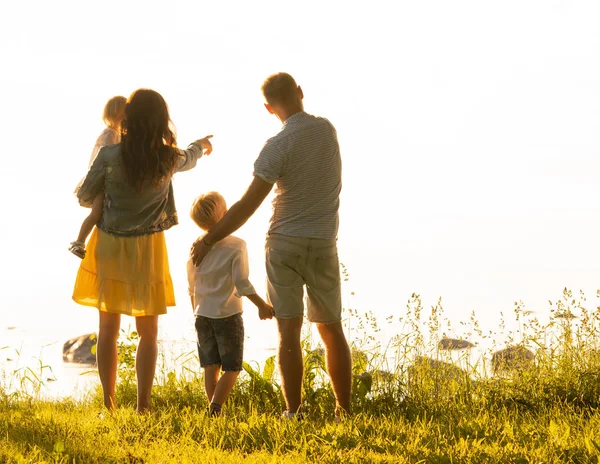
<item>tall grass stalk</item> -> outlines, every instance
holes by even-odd
[[[243,372],[227,403],[223,418],[211,419],[206,414],[207,403],[195,353],[179,355],[177,368],[162,362],[153,395],[154,414],[139,416],[134,413],[136,392],[133,368],[136,338],[132,333],[122,341],[117,401],[120,407],[114,414],[104,413],[99,389],[82,399],[50,402],[0,388],[0,462],[429,462],[598,462],[600,451],[600,350],[598,344],[600,313],[598,308],[589,309],[584,295],[565,290],[559,300],[550,304],[549,322],[542,323],[518,301],[513,309],[516,330],[506,332],[502,323],[497,332],[484,333],[474,315],[456,330],[444,317],[441,299],[427,311],[417,294],[411,296],[401,317],[389,315],[383,323],[397,328],[397,334],[382,346],[379,321],[371,314],[348,308],[346,313],[352,325],[346,328],[352,342],[353,364],[353,414],[340,424],[333,421],[334,397],[327,377],[324,351],[308,329],[303,340],[305,375],[303,383],[304,421],[283,421],[278,417],[284,407],[276,359],[270,356],[263,364],[245,363]],[[459,331],[476,346],[459,352],[440,349],[443,339],[458,338]],[[486,350],[478,350],[481,340],[488,342]],[[492,351],[509,348],[500,355]]]

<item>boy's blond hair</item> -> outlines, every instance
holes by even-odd
[[[227,207],[226,202],[222,195],[217,192],[212,191],[205,194],[201,195],[194,200],[190,213],[190,216],[195,223],[202,229],[206,231],[215,225],[224,215],[227,211]]]
[[[104,108],[103,113],[103,119],[104,123],[108,126],[115,127],[120,127],[124,117],[125,113],[125,107],[128,100],[123,96],[115,96],[108,100]]]

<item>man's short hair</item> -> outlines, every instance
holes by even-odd
[[[266,100],[269,105],[287,105],[295,102],[298,98],[297,85],[293,77],[287,73],[281,72],[272,75],[266,78],[262,86],[262,92]]]

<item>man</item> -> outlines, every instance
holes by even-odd
[[[266,109],[283,123],[281,131],[266,142],[254,165],[254,178],[245,194],[209,232],[194,244],[191,255],[198,266],[212,245],[235,231],[247,221],[261,204],[276,183],[276,196],[273,202],[273,213],[266,242],[267,294],[276,315],[280,340],[278,355],[283,391],[287,408],[282,416],[292,418],[300,414],[303,368],[301,345],[301,331],[304,312],[303,295],[305,285],[308,297],[307,316],[317,327],[326,349],[327,366],[336,399],[336,418],[349,410],[352,378],[350,350],[341,324],[341,282],[336,242],[338,229],[339,196],[341,189],[341,158],[335,129],[327,119],[317,117],[304,113],[302,89],[288,73],[278,73],[267,78],[262,87]]]

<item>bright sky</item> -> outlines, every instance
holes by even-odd
[[[96,324],[94,310],[77,306],[70,298],[78,261],[67,250],[88,210],[79,207],[71,191],[85,172],[93,142],[102,129],[101,112],[106,99],[147,86],[160,92],[168,101],[181,146],[207,134],[214,134],[214,153],[193,171],[176,175],[175,194],[181,224],[167,233],[171,266],[179,304],[162,323],[175,326],[189,313],[185,280],[185,262],[190,244],[198,233],[187,214],[194,196],[209,190],[221,190],[230,204],[238,199],[251,180],[252,165],[264,141],[279,130],[280,123],[263,109],[259,86],[267,75],[279,71],[290,72],[304,89],[306,111],[329,118],[337,128],[342,151],[344,173],[339,241],[340,257],[352,276],[347,290],[357,292],[347,303],[362,311],[371,309],[381,316],[401,315],[411,292],[420,293],[427,308],[441,296],[448,315],[459,322],[475,309],[478,319],[493,327],[500,311],[510,312],[514,301],[522,299],[529,308],[547,314],[547,301],[559,299],[563,287],[584,290],[592,307],[597,305],[595,292],[600,286],[600,256],[598,242],[600,143],[600,3],[593,1],[480,1],[268,2],[42,1],[7,2],[0,15],[0,96],[2,104],[3,158],[0,179],[3,209],[0,221],[3,258],[1,324],[51,328]],[[263,241],[271,206],[266,203],[238,234],[250,244],[251,276],[260,290],[264,289]],[[275,337],[273,324],[266,329]]]

